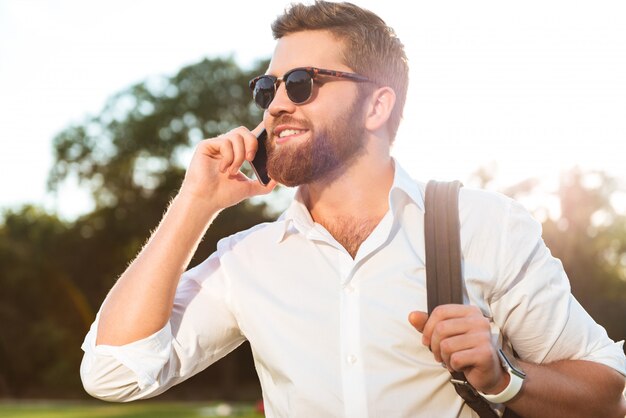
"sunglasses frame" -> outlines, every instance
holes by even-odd
[[[259,108],[266,110],[274,99],[280,83],[288,79],[291,74],[297,71],[303,71],[310,75],[310,92],[307,98],[301,101],[295,101],[287,89],[287,94],[290,100],[295,104],[302,104],[308,101],[311,97],[313,93],[313,86],[314,82],[318,76],[326,76],[338,78],[343,78],[351,81],[360,82],[372,82],[367,77],[359,74],[334,70],[323,69],[315,67],[298,67],[288,71],[281,77],[277,77],[267,74],[255,77],[254,79],[250,80],[249,85],[253,95],[253,99]],[[271,80],[274,88],[273,94],[271,99],[266,107],[262,107],[256,100],[256,93],[255,89],[257,82],[262,79],[267,79]]]

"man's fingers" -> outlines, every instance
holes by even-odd
[[[258,149],[258,140],[257,138],[260,134],[264,128],[264,123],[263,121],[252,130],[249,135],[243,136],[246,144],[246,160],[251,161],[253,160],[256,153]]]
[[[255,179],[256,187],[255,194],[258,195],[267,194],[271,192],[277,185],[278,184],[275,180],[270,180],[267,185],[264,186],[257,181]]]
[[[430,316],[423,312],[417,311],[409,313],[409,321],[418,331],[422,332],[422,343],[430,348],[436,361],[441,363],[451,371],[455,370],[464,372],[467,378],[475,387],[480,389],[492,387],[498,380],[502,374],[495,349],[492,342],[489,319],[485,317],[478,307],[449,304],[440,306],[434,309]]]
[[[232,142],[229,140],[223,140],[219,147],[221,157],[220,168],[220,172],[225,173],[230,165],[231,165],[234,159],[234,152]]]
[[[245,144],[245,160],[252,161],[258,149],[258,141],[256,135],[251,133],[243,137]]]
[[[440,359],[438,361],[442,362],[456,370],[460,371],[458,363],[452,364],[451,361],[451,357],[456,353],[463,351],[472,349],[486,342],[489,343],[480,333],[469,333],[471,334],[459,335],[450,337],[443,340],[438,344],[437,353],[435,356],[439,355]],[[434,345],[433,343],[433,354],[435,354]],[[467,366],[467,364],[463,364],[463,368]]]
[[[434,326],[432,334],[426,337],[430,339],[430,346],[431,350],[435,355],[438,361],[441,361],[439,357],[445,358],[443,351],[446,349],[442,345],[447,341],[456,336],[479,336],[485,341],[479,341],[489,343],[490,341],[490,328],[489,321],[484,317],[476,315],[472,315],[462,318],[454,318],[441,321]]]
[[[246,155],[244,139],[241,135],[236,134],[231,137],[231,141],[233,149],[233,160],[230,165],[229,172],[231,176],[237,174],[245,159],[245,153]]]
[[[207,149],[211,157],[220,160],[219,169],[222,173],[228,172],[229,176],[236,176],[241,167],[246,160],[251,161],[254,157],[258,148],[258,141],[256,137],[262,128],[262,124],[255,128],[256,134],[243,127],[236,128],[225,134],[213,140],[208,140]]]
[[[428,319],[428,315],[426,312],[418,311],[414,311],[409,314],[409,321],[413,327],[415,327],[417,331],[422,332],[423,332],[425,326]]]
[[[267,194],[271,192],[277,185],[276,181],[270,180],[268,184],[264,186],[256,180],[252,180],[248,179],[249,181],[249,196],[255,196]],[[239,174],[247,179],[242,173]]]
[[[466,318],[472,316],[476,316],[483,317],[482,313],[477,307],[470,305],[449,304],[438,306],[434,309],[423,329],[423,344],[430,346],[434,330],[441,322],[456,318]]]
[[[447,340],[455,336],[462,335],[469,331],[471,328],[471,324],[469,324],[467,318],[454,318],[438,322],[434,327],[431,334],[423,336],[425,340],[427,340],[429,346],[435,357],[438,362],[445,361],[445,356],[441,352],[443,348],[441,345],[445,344]]]

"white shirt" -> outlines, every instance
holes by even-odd
[[[412,181],[396,162],[395,179],[389,194],[389,211],[359,249],[355,259],[320,225],[313,222],[299,195],[277,221],[257,226],[219,241],[216,253],[181,277],[170,322],[161,330],[148,338],[120,347],[95,345],[98,318],[85,338],[81,376],[87,392],[105,400],[124,401],[153,396],[201,371],[237,347],[247,338],[250,342],[268,417],[476,417],[449,384],[450,375],[421,343],[421,335],[408,323],[408,314],[414,310],[427,311],[424,254],[424,184]],[[626,362],[621,343],[614,343],[574,299],[560,261],[552,257],[541,239],[541,227],[519,204],[501,195],[463,188],[459,197],[466,301],[479,307],[491,321],[495,340],[504,332],[521,358],[538,364],[563,359],[582,359],[603,363],[626,375]]]

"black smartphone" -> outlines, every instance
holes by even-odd
[[[267,148],[266,150],[267,133],[264,128],[257,137],[258,143],[258,148],[255,156],[251,163],[252,168],[259,182],[264,186],[268,184],[270,180],[267,170]]]

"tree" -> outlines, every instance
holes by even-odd
[[[77,348],[80,344],[79,332],[84,329],[87,318],[90,314],[86,300],[71,280],[60,261],[61,254],[68,227],[56,217],[31,206],[27,206],[18,211],[4,213],[4,224],[0,226],[0,330],[0,394],[7,396],[38,396],[42,388],[50,388],[49,393],[58,394],[62,389],[78,390],[77,380],[64,378],[74,371],[79,358]]]
[[[573,294],[593,317],[606,328],[610,336],[615,340],[622,340],[626,338],[626,267],[626,216],[617,213],[611,203],[611,197],[618,191],[619,185],[616,180],[599,171],[583,172],[577,168],[563,174],[558,192],[562,216],[555,220],[549,219],[544,223],[544,239],[554,255],[562,261],[571,283]]]
[[[69,127],[54,139],[55,164],[50,173],[49,186],[52,190],[69,177],[74,176],[91,189],[98,208],[134,204],[138,199],[151,197],[156,191],[176,187],[184,170],[183,156],[193,144],[201,139],[216,136],[239,125],[255,127],[261,119],[261,112],[252,103],[247,86],[248,80],[266,68],[267,62],[260,63],[251,71],[243,71],[230,59],[205,60],[200,63],[183,68],[175,77],[151,79],[112,96],[99,116],[89,118],[81,125]]]

